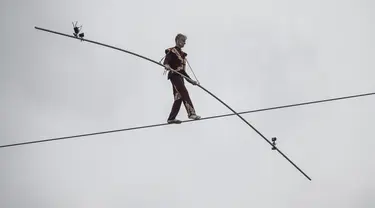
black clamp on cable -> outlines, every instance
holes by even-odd
[[[272,146],[273,144],[272,150],[276,150],[276,146],[275,148],[276,145],[276,142],[277,138],[275,137],[273,137],[272,140]]]
[[[82,42],[84,35],[84,33],[80,33],[82,26],[82,24],[79,28],[77,25],[77,20],[75,24],[72,22],[74,31],[73,35],[77,38],[80,38]]]

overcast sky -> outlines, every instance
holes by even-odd
[[[375,91],[374,72],[375,38],[375,2],[368,0],[324,0],[306,1],[288,0],[176,1],[168,0],[154,1],[84,0],[80,1],[2,0],[0,4],[1,19],[0,62],[0,145],[104,131],[166,122],[173,101],[172,88],[161,67],[131,55],[96,45],[36,30],[36,26],[72,35],[72,21],[79,21],[86,38],[132,51],[158,61],[163,57],[165,48],[174,46],[174,38],[177,33],[185,33],[188,38],[184,49],[188,54],[188,59],[201,84],[237,111],[242,111],[371,92]],[[313,181],[307,179],[245,123],[235,116],[168,126],[5,148],[0,149],[0,207],[9,208],[177,208],[246,208],[250,207],[273,208],[371,208],[375,207],[375,166],[373,149],[374,145],[375,97],[370,96],[354,99],[248,114],[242,116],[269,139],[277,136],[279,149],[303,170]],[[202,117],[230,113],[227,108],[201,89],[186,83],[198,115]],[[181,107],[178,119],[187,120],[185,108]]]

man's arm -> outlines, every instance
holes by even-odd
[[[185,77],[186,75],[185,80],[189,82],[190,84],[195,85],[198,83],[192,79],[191,78],[187,73],[185,70],[181,70],[180,73],[184,75]]]
[[[165,67],[165,69],[169,70],[173,69],[170,67],[170,62],[172,58],[172,54],[170,50],[168,49],[166,49],[165,52],[166,54],[163,64]]]

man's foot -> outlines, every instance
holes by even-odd
[[[176,119],[173,119],[166,121],[170,124],[178,124],[182,123],[180,120]]]
[[[193,114],[194,115],[190,115],[189,118],[194,120],[198,120],[202,118],[201,117],[197,115]]]

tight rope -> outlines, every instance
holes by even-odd
[[[176,124],[160,123],[158,124],[148,125],[128,128],[115,130],[105,131],[93,133],[83,134],[71,136],[62,137],[58,138],[42,140],[33,141],[20,143],[16,143],[5,145],[0,146],[0,148],[4,148],[31,144],[47,142],[69,139],[74,138],[90,136],[104,134],[119,132],[124,131],[128,131],[141,129],[150,128],[169,125],[174,125]],[[314,104],[334,101],[348,99],[373,95],[375,95],[375,91],[374,93],[370,93],[354,95],[350,96],[328,99],[301,103],[274,107],[259,109],[240,112],[237,114],[246,114],[265,111],[275,110],[284,108],[288,108],[300,106],[305,105],[310,105]],[[231,113],[233,114],[225,114],[212,116],[208,117],[204,117],[199,120],[185,120],[181,123],[194,122],[192,121],[197,122],[202,120],[206,120],[219,118],[232,116],[236,114]]]
[[[288,161],[298,170],[308,179],[311,181],[311,178],[305,174],[302,170],[274,145],[261,133],[241,116],[228,105],[208,90],[199,84],[196,85],[209,94],[217,100],[224,105],[236,115],[245,123],[261,136],[264,140],[268,143],[277,151]],[[162,64],[158,62],[146,57],[133,52],[128,51],[123,49],[112,46],[87,39],[79,38],[69,35],[49,30],[38,27],[35,27],[35,29],[60,35],[68,37],[82,41],[88,42],[99,45],[107,47],[124,52],[128,53],[133,55],[144,59],[154,63],[164,68],[166,67]],[[182,74],[177,72],[179,74],[183,77],[188,80],[192,80]]]

